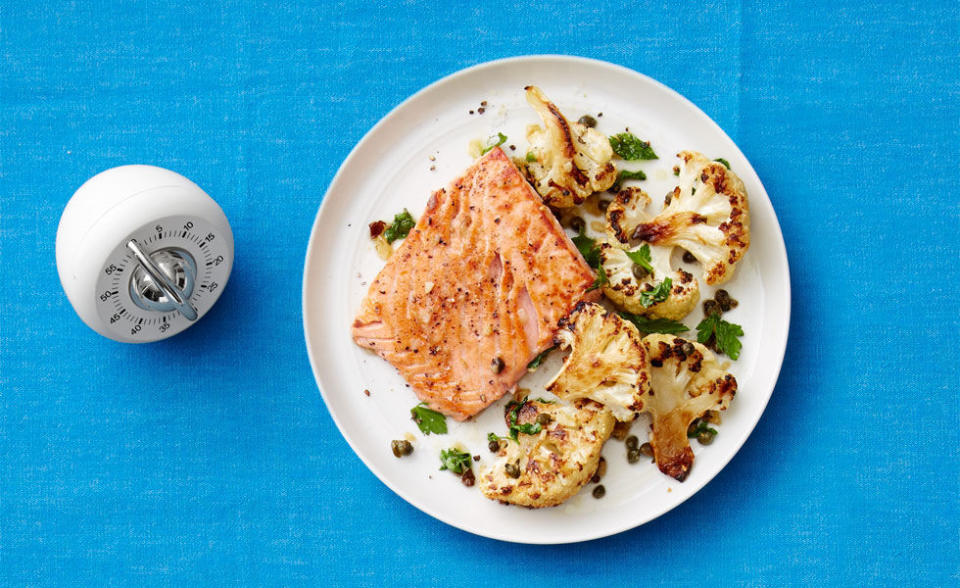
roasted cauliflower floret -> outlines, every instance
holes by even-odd
[[[651,385],[652,389],[646,403],[646,410],[652,417],[651,444],[654,450],[654,457],[660,471],[682,482],[687,476],[695,458],[686,434],[690,424],[709,410],[726,410],[737,389],[736,379],[719,364],[712,352],[701,344],[670,335],[652,334],[643,339],[650,365]]]
[[[632,233],[638,225],[649,220],[650,216],[645,209],[650,204],[651,200],[647,193],[636,187],[629,187],[620,191],[609,204],[605,213],[607,223],[606,231],[611,241],[620,243],[624,245],[629,245]]]
[[[631,313],[647,315],[656,318],[682,319],[695,307],[699,299],[699,283],[687,272],[681,269],[673,270],[671,266],[672,246],[663,247],[655,245],[644,244],[625,250],[631,242],[630,235],[637,226],[650,218],[644,210],[650,202],[649,196],[640,188],[628,188],[621,191],[607,207],[606,215],[607,223],[606,230],[611,242],[600,246],[600,256],[601,266],[607,277],[604,294],[619,307]],[[643,294],[655,289],[666,277],[671,279],[671,288],[665,300],[654,302],[649,295]]]
[[[608,189],[616,181],[617,171],[612,161],[613,151],[606,136],[577,122],[569,122],[554,104],[548,101],[540,89],[534,86],[526,86],[526,99],[541,118],[544,126],[531,125],[527,130],[527,137],[530,147],[530,156],[517,162],[528,179],[542,197],[545,204],[557,208],[566,208],[580,204],[592,193]]]
[[[655,318],[682,319],[693,310],[699,299],[699,284],[691,274],[681,269],[672,270],[670,265],[671,249],[644,244],[631,250],[626,250],[604,242],[600,247],[601,267],[608,279],[602,291],[616,305],[631,313],[647,315]],[[667,278],[671,280],[669,293],[664,300],[655,303],[648,294]],[[649,252],[650,272],[632,259],[629,255],[637,255],[642,258],[645,251]]]
[[[555,340],[562,348],[570,348],[571,352],[560,371],[547,386],[547,390],[565,400],[588,398],[604,405],[620,421],[632,420],[636,413],[644,410],[644,398],[649,389],[649,368],[639,332],[633,324],[593,303],[580,302],[570,315],[561,321]]]
[[[713,162],[699,152],[683,151],[677,155],[684,161],[679,184],[668,197],[668,202],[662,212],[652,219],[637,226],[631,236],[654,245],[681,247],[690,252],[702,265],[704,278],[707,284],[722,284],[732,277],[735,264],[741,259],[749,246],[749,209],[744,183],[722,164]]]
[[[537,508],[555,506],[574,496],[589,480],[597,469],[603,445],[611,435],[615,421],[612,415],[599,404],[586,399],[575,401],[571,406],[532,400],[524,402],[519,407],[508,405],[506,419],[509,427],[512,410],[516,409],[516,424],[529,425],[544,423],[536,434],[519,434],[516,442],[501,439],[499,451],[491,464],[479,472],[480,489],[487,498],[507,503]]]

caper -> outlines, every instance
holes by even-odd
[[[403,440],[393,440],[391,443],[391,449],[394,456],[398,458],[409,455],[413,452],[413,446],[409,441]]]
[[[605,497],[605,487],[602,485],[597,485],[593,490],[592,494],[595,499],[599,499]]]
[[[496,356],[491,362],[491,369],[493,373],[498,374],[502,372],[505,366],[505,363],[502,358]]]
[[[696,436],[701,426],[701,420],[698,418],[691,422],[689,426],[688,425],[687,435],[688,439]]]
[[[713,424],[721,424],[721,416],[719,411],[713,410],[707,410],[702,418],[705,422]]]
[[[505,465],[505,471],[507,475],[513,478],[519,478],[521,474],[519,466],[519,461],[515,463],[509,463]]]
[[[723,289],[719,289],[715,294],[715,299],[716,301],[724,312],[729,311],[731,307],[731,299],[728,292]]]
[[[542,413],[537,416],[536,422],[542,426],[549,425],[554,419],[548,413]]]
[[[606,211],[609,206],[611,202],[611,200],[605,199],[599,199],[597,202],[597,208],[601,211]]]
[[[597,124],[597,120],[592,116],[587,114],[580,117],[577,122],[583,125],[588,128],[594,128]]]
[[[719,305],[716,301],[712,299],[708,299],[703,303],[703,307],[704,315],[708,317],[712,314],[720,314],[721,310]]]
[[[647,456],[654,459],[654,452],[652,444],[648,442],[644,442],[639,448],[639,452],[643,455]]]
[[[625,444],[628,450],[632,450],[637,449],[639,445],[639,441],[637,436],[633,435],[626,438]]]
[[[626,422],[618,421],[614,426],[613,430],[612,437],[622,442],[627,436],[631,428],[632,422]]]
[[[632,270],[634,277],[641,280],[648,276],[650,272],[642,266],[638,264],[634,264]]]
[[[474,485],[475,481],[475,476],[472,469],[467,469],[461,476],[461,481],[465,486],[470,487]]]
[[[499,452],[500,444],[499,440],[491,440],[488,444],[488,448],[491,453],[495,453]]]
[[[698,442],[702,445],[710,445],[713,441],[716,435],[717,434],[708,429],[700,432],[697,436]]]
[[[682,258],[685,263],[693,263],[697,261],[696,257],[693,254],[688,251],[684,251],[683,256]]]
[[[638,462],[640,458],[640,452],[638,448],[633,449],[628,449],[626,455],[628,463],[633,464]]]
[[[583,232],[585,228],[585,223],[584,219],[579,216],[574,216],[568,220],[568,224],[571,229],[579,233]]]

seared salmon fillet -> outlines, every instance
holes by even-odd
[[[422,216],[374,280],[353,323],[352,334],[356,344],[376,352],[396,368],[420,399],[435,410],[462,421],[478,413],[512,389],[533,357],[550,346],[559,321],[580,301],[595,279],[594,273],[537,194],[502,150],[495,147],[448,186],[433,193]]]

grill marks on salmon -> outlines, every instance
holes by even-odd
[[[528,362],[551,345],[557,324],[582,298],[596,277],[550,211],[501,149],[495,147],[446,188],[433,192],[423,215],[374,280],[353,324],[352,335],[358,345],[374,351],[397,369],[419,398],[433,408],[460,421],[475,415],[508,392],[525,373]]]

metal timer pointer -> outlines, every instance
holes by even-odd
[[[62,285],[74,309],[85,323],[100,334],[117,341],[139,343],[161,340],[183,331],[205,314],[218,299],[229,277],[233,262],[234,246],[232,231],[222,209],[197,185],[175,172],[148,165],[127,165],[106,170],[90,179],[79,188],[68,203],[61,218],[56,239],[56,263]]]

